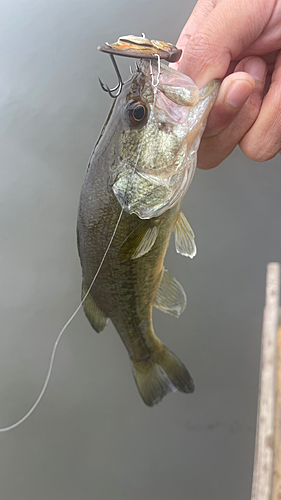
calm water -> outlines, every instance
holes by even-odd
[[[155,311],[154,316],[155,332],[186,364],[195,379],[196,392],[189,396],[178,394],[168,396],[154,409],[147,408],[140,399],[133,380],[127,354],[112,324],[98,336],[80,312],[62,339],[50,384],[43,401],[29,420],[16,430],[1,436],[0,457],[1,496],[6,500],[169,500],[246,499],[250,497],[258,380],[260,337],[267,261],[281,260],[280,208],[281,171],[280,156],[264,165],[247,160],[237,149],[219,168],[209,172],[198,171],[182,206],[196,234],[198,255],[193,261],[177,255],[172,244],[166,259],[168,270],[179,278],[188,295],[188,308],[179,320]],[[0,227],[1,325],[0,348],[0,426],[9,425],[26,413],[36,398],[43,384],[53,344],[59,331],[80,300],[81,272],[77,254],[75,228],[79,194],[88,158],[110,106],[110,99],[99,87],[97,76],[110,85],[116,83],[109,58],[95,50],[98,44],[115,41],[120,34],[145,32],[148,37],[174,42],[195,2],[169,1],[86,1],[6,0],[1,2],[0,60],[0,123],[1,133],[0,156]],[[122,61],[123,74],[128,73],[128,61]]]

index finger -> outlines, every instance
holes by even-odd
[[[176,46],[184,51],[187,43],[192,35],[193,35],[199,30],[208,14],[212,11],[217,3],[217,0],[198,0],[198,1],[191,14],[187,22],[182,30],[178,40]],[[175,69],[178,69],[180,62],[176,62],[169,65]]]

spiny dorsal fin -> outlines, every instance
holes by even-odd
[[[140,257],[144,255],[150,251],[154,244],[158,235],[158,231],[159,221],[154,221],[150,219],[144,221],[128,236],[121,246],[118,252],[117,256],[120,263],[124,262],[130,259],[135,259]]]
[[[183,288],[177,280],[163,267],[163,273],[161,281],[157,292],[155,301],[154,306],[162,311],[173,315],[179,317],[184,310],[186,306],[186,295]]]
[[[182,212],[180,212],[175,227],[175,243],[176,251],[182,255],[192,258],[196,255],[197,251],[195,241],[195,237],[193,231],[186,218]]]
[[[83,304],[84,312],[90,323],[97,333],[100,333],[105,327],[108,321],[108,319],[103,312],[99,309],[90,293],[89,293]],[[83,300],[88,290],[86,286],[83,281],[82,288],[82,298]]]

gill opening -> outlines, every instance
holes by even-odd
[[[124,210],[122,207],[116,223],[116,224],[105,251],[97,270],[85,295],[71,316],[60,331],[53,347],[46,377],[42,388],[37,398],[32,406],[25,415],[13,424],[6,427],[0,428],[0,434],[11,430],[17,427],[27,420],[37,407],[42,399],[45,393],[49,383],[53,367],[56,352],[60,341],[65,331],[77,314],[83,305],[89,294],[95,282],[100,271],[111,246],[121,220]],[[158,66],[158,73],[156,76],[156,81],[153,86],[154,92],[154,98],[152,108],[152,112],[154,111],[156,93],[160,75],[160,59],[159,57]],[[144,138],[143,136],[139,149],[133,173],[131,185],[135,176],[136,171],[139,158],[143,147]],[[151,118],[152,114],[151,112],[148,122]],[[152,82],[153,80],[153,74],[152,76]]]

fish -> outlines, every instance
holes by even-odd
[[[82,270],[82,293],[84,312],[94,330],[99,333],[104,330],[110,318],[128,352],[136,385],[145,404],[152,407],[170,392],[192,393],[194,389],[193,379],[182,361],[164,345],[154,332],[152,318],[153,306],[178,318],[186,306],[186,296],[183,288],[164,266],[164,260],[172,232],[175,232],[175,246],[178,253],[193,258],[196,253],[196,248],[193,230],[181,210],[181,201],[192,180],[196,166],[196,154],[207,117],[218,93],[219,82],[215,79],[200,90],[189,77],[181,74],[162,63],[159,74],[157,62],[143,59],[124,86],[119,96],[115,99],[90,158],[81,192],[78,212],[77,233],[78,249]],[[109,241],[111,243],[105,257],[105,252]],[[98,274],[91,285],[98,268]]]

